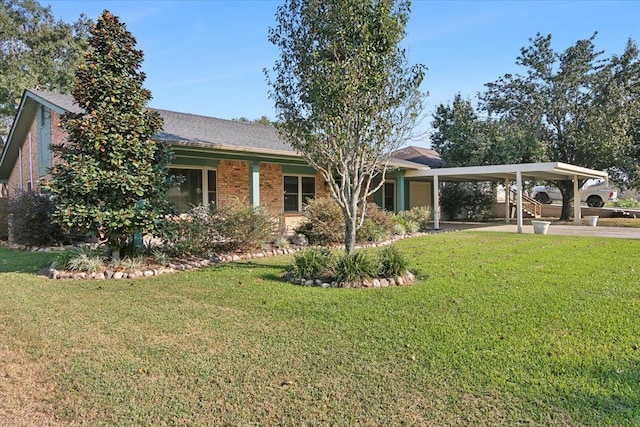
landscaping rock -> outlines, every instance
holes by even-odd
[[[313,286],[314,284],[314,280],[310,279],[308,281],[307,279],[304,283],[305,286]]]
[[[114,279],[118,280],[123,278],[124,274],[123,272],[117,272],[113,273],[113,279]]]
[[[93,275],[92,279],[93,278],[97,280],[105,280],[105,274],[103,272],[100,272]]]
[[[379,280],[381,288],[382,287],[388,287],[389,285],[389,281],[387,279],[383,278],[382,278]]]

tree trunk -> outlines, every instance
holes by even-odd
[[[562,193],[563,198],[561,214],[560,219],[562,221],[569,221],[571,217],[572,209],[573,191],[568,190]]]
[[[356,218],[354,217],[352,218],[346,218],[345,223],[345,249],[348,254],[352,254],[355,250],[356,238]]]

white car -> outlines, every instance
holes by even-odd
[[[614,202],[617,201],[617,191],[606,186],[606,183],[604,181],[591,185],[585,186],[580,190],[581,196],[581,202],[586,202],[587,206],[592,207],[603,207],[606,201],[610,201]],[[551,186],[536,186],[532,188],[531,196],[539,202],[545,204],[550,204],[553,200],[562,201],[562,194],[558,188]]]

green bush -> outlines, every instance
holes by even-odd
[[[409,210],[401,211],[392,215],[392,222],[396,224],[400,224],[404,226],[406,232],[411,233],[421,230],[425,230],[429,229],[429,224],[432,218],[431,209],[427,207],[414,207]]]
[[[359,242],[376,242],[388,238],[393,232],[393,225],[389,213],[374,203],[367,203],[365,214],[365,218],[362,225],[356,232],[356,240]]]
[[[63,242],[65,239],[65,235],[61,227],[52,218],[55,206],[51,199],[46,195],[33,192],[21,192],[11,199],[9,211],[12,215],[12,232],[15,243],[31,246],[49,245]]]
[[[619,199],[618,201],[614,202],[607,203],[607,206],[618,208],[636,209],[640,208],[640,201],[633,199]]]
[[[306,236],[310,244],[317,245],[329,245],[344,242],[345,234],[345,230],[344,217],[342,211],[336,202],[330,198],[324,197],[313,199],[308,201],[304,211],[307,221],[296,229],[296,232],[303,234]]]
[[[0,240],[7,241],[8,239],[8,219],[10,212],[10,199],[6,197],[0,199]]]
[[[267,209],[261,206],[255,207],[237,200],[236,200],[224,206],[213,210],[210,224],[214,228],[207,231],[219,233],[221,238],[219,244],[222,249],[230,251],[240,249],[247,250],[256,249],[262,247],[268,243],[273,242],[278,232],[279,224],[277,218],[273,215],[269,213]]]
[[[380,269],[379,273],[381,277],[395,277],[404,275],[408,269],[409,262],[406,256],[394,246],[387,246],[380,251],[379,256]]]
[[[440,205],[444,216],[451,220],[459,219],[462,213],[466,212],[467,219],[472,220],[484,220],[491,215],[491,209],[494,198],[492,193],[487,193],[481,184],[463,183],[447,183],[442,187],[440,199]]]
[[[92,273],[101,271],[104,265],[104,260],[103,251],[99,249],[94,249],[88,246],[79,246],[62,252],[56,257],[55,262],[56,269],[60,270],[79,271]]]
[[[173,256],[201,255],[205,256],[217,251],[250,250],[258,248],[274,240],[278,229],[278,220],[262,207],[253,207],[235,200],[226,206],[218,208],[212,208],[201,206],[195,207],[186,215],[179,217],[173,217],[166,219],[161,229],[160,237],[164,243],[166,252]]]
[[[363,251],[357,251],[352,254],[345,253],[337,259],[335,271],[334,280],[340,284],[354,282],[373,277],[378,276],[379,267],[377,260],[370,257]]]
[[[332,276],[335,263],[335,259],[332,253],[327,248],[309,248],[295,255],[293,263],[289,269],[289,273],[293,279],[304,279],[327,278]]]

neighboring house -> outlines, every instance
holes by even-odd
[[[305,199],[326,195],[327,191],[321,175],[311,168],[293,148],[279,139],[273,127],[156,109],[164,120],[163,129],[152,139],[169,143],[174,153],[171,172],[184,177],[184,183],[169,192],[169,198],[182,213],[193,205],[224,204],[235,197],[255,206],[261,205],[273,212],[283,215],[287,224],[292,227],[301,216]],[[63,113],[81,111],[72,96],[34,90],[25,90],[6,144],[0,158],[0,181],[5,193],[20,190],[39,190],[41,182],[50,178],[49,171],[55,160],[49,145],[67,142],[67,135],[58,125]],[[394,157],[391,163],[394,169],[388,173],[386,182],[373,198],[376,203],[391,211],[397,211],[416,206],[431,206],[431,183],[404,180],[405,171],[428,170],[428,166]]]
[[[394,152],[392,155],[395,158],[425,165],[431,168],[443,168],[443,162],[439,154],[435,150],[414,146],[408,146]]]

